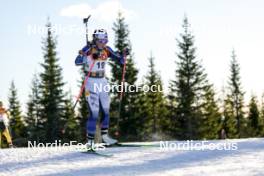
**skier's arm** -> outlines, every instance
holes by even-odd
[[[84,63],[85,58],[88,54],[89,50],[90,52],[90,47],[86,46],[83,48],[81,48],[83,49],[79,51],[79,55],[76,57],[75,61],[75,65],[83,65]]]
[[[113,60],[117,60],[119,63],[123,65],[124,63],[124,57],[118,53],[113,51],[108,45],[107,47],[106,47],[110,58]]]

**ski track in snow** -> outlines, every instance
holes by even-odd
[[[0,150],[0,176],[50,176],[119,176],[133,175],[148,176],[176,176],[180,175],[193,176],[191,175],[200,176],[208,175],[217,176],[248,176],[255,175],[259,176],[264,175],[264,138],[253,139],[248,139],[226,140],[229,142],[237,142],[238,149],[233,151],[213,150],[206,149],[204,150],[162,150],[158,147],[131,147],[107,148],[105,152],[114,153],[113,157],[109,158],[88,154],[84,154],[73,149],[65,148],[59,148],[59,150],[54,148],[45,149],[41,148],[35,149],[22,148],[8,149],[4,149]],[[215,140],[210,142],[215,143],[219,143],[224,141]],[[173,143],[179,143],[179,141],[174,141]]]

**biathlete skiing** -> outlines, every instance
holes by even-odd
[[[108,145],[113,145],[117,143],[117,140],[110,137],[108,133],[109,125],[109,115],[110,101],[108,93],[103,89],[97,89],[109,85],[105,77],[105,68],[108,58],[115,60],[119,63],[123,65],[125,61],[124,56],[129,54],[128,48],[121,54],[113,51],[110,47],[106,45],[108,42],[108,35],[105,29],[98,29],[94,31],[92,41],[80,50],[78,55],[75,60],[75,63],[77,66],[84,65],[87,73],[87,78],[85,82],[85,94],[88,105],[90,111],[86,126],[87,134],[87,143],[88,147],[93,147],[96,130],[96,124],[99,117],[99,112],[102,111],[101,128],[102,142]]]

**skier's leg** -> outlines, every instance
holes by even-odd
[[[94,85],[97,84],[97,80],[93,78],[90,78],[87,82],[85,88],[85,94],[88,105],[89,111],[89,116],[86,124],[87,138],[87,147],[90,147],[94,145],[94,139],[96,131],[96,125],[99,114],[99,96],[98,92],[94,89]]]
[[[88,104],[89,110],[89,114],[90,112],[87,122],[87,135],[89,141],[89,139],[93,140],[96,132],[96,124],[99,114],[99,94],[98,94],[94,92],[89,92],[89,95],[87,96],[86,97]],[[86,96],[88,94],[87,92]]]
[[[102,134],[106,134],[109,127],[109,111],[110,105],[109,96],[107,92],[101,92],[99,97],[100,99],[100,108],[102,112],[101,126],[101,130]]]
[[[100,101],[100,108],[102,111],[102,117],[101,130],[102,138],[103,142],[109,145],[111,145],[117,143],[117,140],[113,139],[108,135],[109,121],[109,116],[110,102],[108,92],[104,91],[101,91],[99,95]],[[103,82],[104,86],[108,85],[107,84],[107,82],[105,79]]]
[[[5,137],[7,141],[7,142],[11,148],[12,146],[12,141],[11,136],[7,127],[3,132],[3,134]]]

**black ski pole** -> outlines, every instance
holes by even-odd
[[[85,24],[86,28],[86,42],[89,47],[90,42],[89,44],[88,35],[88,21],[91,16],[92,15],[88,15],[88,17],[83,19],[83,23]]]
[[[119,135],[120,125],[121,109],[122,105],[122,101],[124,93],[124,90],[123,89],[125,85],[125,79],[126,67],[126,63],[127,57],[125,51],[123,55],[124,59],[124,63],[122,71],[122,76],[121,83],[122,87],[121,92],[119,98],[118,116],[117,121],[117,125],[115,135],[117,137],[119,137],[120,133]]]

